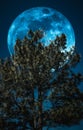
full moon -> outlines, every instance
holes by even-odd
[[[14,54],[14,46],[16,42],[17,39],[23,40],[24,37],[27,36],[27,33],[30,29],[34,31],[39,30],[39,29],[44,31],[45,36],[41,39],[42,43],[44,43],[45,46],[47,46],[51,43],[49,42],[52,41],[56,38],[57,34],[59,37],[63,32],[66,36],[67,40],[67,48],[68,52],[72,47],[73,46],[75,46],[75,36],[73,28],[71,24],[66,17],[59,12],[54,9],[45,7],[34,7],[36,8],[32,8],[25,11],[16,17],[16,18],[11,25],[8,32],[7,43],[8,43],[8,47],[10,54],[10,55]]]

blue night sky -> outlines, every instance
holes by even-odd
[[[51,0],[2,0],[0,3],[0,58],[10,57],[8,56],[10,56],[7,45],[7,36],[8,30],[10,26],[13,21],[19,14],[28,9],[33,7],[44,6],[56,9],[57,10],[67,17],[67,18],[71,23],[73,27],[75,32],[76,42],[76,46],[78,50],[78,51],[82,56],[80,64],[77,67],[76,71],[83,73],[83,42],[83,5],[82,0]],[[63,128],[56,128],[56,130],[80,130],[78,129],[82,130],[83,128],[83,123],[80,123],[82,124],[73,127],[67,128],[69,127]]]
[[[7,36],[8,30],[10,26],[13,21],[19,14],[28,9],[33,7],[44,6],[53,8],[57,10],[66,16],[71,23],[74,29],[76,38],[76,46],[80,54],[83,55],[83,50],[82,52],[83,45],[82,41],[83,33],[83,5],[82,0],[77,0],[79,1],[73,0],[19,0],[21,1],[16,0],[12,1],[14,0],[3,0],[0,4],[0,58],[4,58],[8,56],[10,56],[7,46]],[[82,69],[83,63],[83,59],[82,57],[81,62],[78,67],[79,71],[81,71],[83,74],[83,67]]]

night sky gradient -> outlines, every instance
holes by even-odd
[[[4,0],[0,1],[0,58],[10,57],[8,56],[10,56],[7,45],[7,36],[9,28],[14,19],[20,14],[24,11],[30,8],[35,7],[41,6],[53,8],[60,12],[65,16],[67,17],[67,18],[71,23],[74,29],[76,38],[76,46],[78,50],[78,51],[82,56],[80,64],[77,67],[76,71],[81,72],[83,75],[83,1],[81,0]],[[59,128],[59,127],[54,130],[82,130],[83,128],[83,121],[82,123],[74,127],[67,128],[69,127],[63,128]],[[83,91],[83,88],[82,89]]]

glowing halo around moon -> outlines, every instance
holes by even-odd
[[[12,24],[11,25],[8,32],[7,42],[8,44],[8,48],[11,55],[14,53],[14,46],[16,42],[17,39],[21,39],[22,40],[27,34],[27,33],[30,29],[34,31],[40,29],[42,29],[45,33],[45,35],[41,40],[45,45],[46,46],[50,44],[50,41],[53,41],[56,37],[57,35],[61,35],[63,33],[66,35],[67,39],[67,50],[70,50],[72,46],[75,46],[75,36],[73,28],[71,24],[66,17],[59,12],[54,9],[45,7],[34,7],[36,8],[32,8],[25,11],[18,16],[16,18]]]

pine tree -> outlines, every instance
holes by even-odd
[[[39,30],[38,30],[34,32],[30,30],[27,37],[26,37],[22,40],[17,39],[16,44],[14,47],[14,54],[9,58],[4,59],[6,60],[0,59],[0,129],[6,130],[6,129],[10,130],[12,129],[19,130],[23,129],[28,130],[42,130],[46,125],[47,129],[47,130],[51,128],[52,127],[57,127],[57,125],[65,125],[70,126],[79,123],[83,118],[83,92],[80,91],[79,86],[82,81],[83,81],[83,77],[82,74],[73,72],[73,68],[78,64],[80,60],[80,55],[75,51],[77,50],[73,47],[68,53],[66,45],[66,37],[63,33],[61,36],[57,36],[55,40],[51,42],[49,46],[44,46],[44,45],[40,40],[43,36],[43,32]]]

